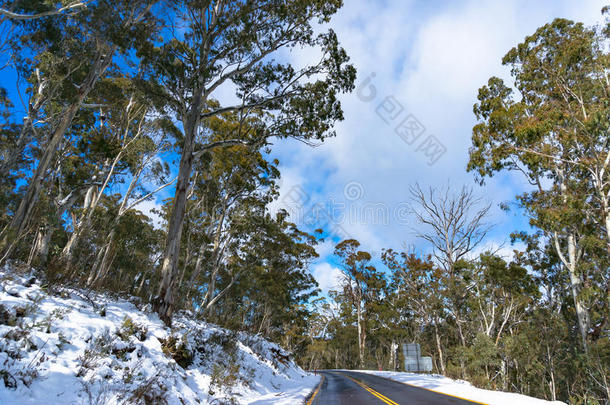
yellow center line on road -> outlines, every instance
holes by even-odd
[[[410,384],[405,382],[398,381],[384,376],[376,375],[378,377],[386,379],[390,381],[397,382],[413,388],[419,388],[427,391],[446,396],[463,400],[469,402],[481,405],[490,405],[487,403],[479,402],[475,400],[459,396],[452,394],[450,394],[440,391],[415,385]]]
[[[355,379],[347,375],[344,375],[348,378],[353,381],[367,391],[385,403],[389,405],[399,405],[399,404],[392,400],[386,397],[380,393],[367,386],[367,385],[362,382]]]
[[[320,389],[324,381],[324,375],[321,375],[321,380],[312,396],[307,403],[307,405],[312,405],[312,404]]]

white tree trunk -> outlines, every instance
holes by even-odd
[[[359,357],[359,367],[364,370],[365,364],[364,358],[365,350],[365,346],[366,334],[363,323],[362,309],[361,300],[358,300],[357,305],[357,323],[358,335]]]
[[[184,141],[172,210],[170,217],[161,269],[162,278],[155,301],[155,310],[166,324],[170,325],[174,307],[173,289],[177,276],[177,268],[184,217],[186,212],[187,192],[189,187],[194,158],[194,145],[196,134],[200,124],[200,115],[201,105],[203,101],[201,91],[195,90],[189,115],[184,126]]]
[[[440,337],[438,331],[437,321],[435,321],[435,326],[434,324],[435,332],[435,337],[436,341],[437,349],[439,356],[440,370],[442,375],[445,375],[445,369],[443,352],[441,344]]]

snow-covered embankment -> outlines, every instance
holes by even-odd
[[[15,275],[5,270],[0,272],[0,405],[53,404],[142,404],[147,403],[180,405],[191,404],[296,404],[301,403],[317,384],[320,378],[301,370],[281,348],[257,336],[233,332],[199,321],[194,321],[183,314],[177,314],[172,329],[165,327],[155,314],[138,308],[130,302],[93,294],[88,297],[81,291],[60,288],[57,294],[47,294],[35,277]]]

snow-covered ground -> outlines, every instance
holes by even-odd
[[[156,315],[145,308],[140,310],[132,303],[91,293],[88,297],[81,290],[61,289],[53,295],[47,294],[39,281],[30,276],[17,276],[5,270],[0,270],[0,405],[54,404],[167,404],[172,405],[201,404],[300,404],[319,382],[319,378],[300,369],[280,347],[256,336],[228,331],[178,314],[171,330],[163,325]]]
[[[484,404],[493,405],[548,405],[552,404],[559,405],[565,405],[565,403],[558,401],[548,401],[514,393],[486,390],[474,387],[469,383],[465,381],[455,380],[439,375],[420,374],[401,372],[377,371],[363,371],[359,370],[358,372],[366,373],[385,377],[400,382],[455,396]]]

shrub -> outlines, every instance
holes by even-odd
[[[185,369],[193,363],[193,355],[188,348],[187,339],[185,334],[180,340],[176,335],[171,335],[164,339],[160,339],[162,349],[164,354],[169,357],[176,361],[176,363]]]
[[[122,325],[116,333],[118,337],[125,341],[128,341],[130,336],[134,336],[140,341],[145,341],[148,333],[147,327],[134,322],[129,316],[125,316]]]
[[[230,361],[229,364],[220,363],[214,364],[211,376],[211,381],[209,391],[209,395],[214,395],[214,388],[217,387],[219,391],[229,392],[238,382],[240,366],[236,361]]]
[[[5,387],[9,389],[13,389],[13,390],[17,388],[17,382],[15,378],[14,378],[12,374],[5,370],[0,370],[0,379],[1,377]]]
[[[167,387],[163,384],[159,375],[157,374],[140,385],[136,389],[131,392],[131,394],[124,403],[132,405],[166,405],[167,403],[166,397]]]
[[[11,326],[15,326],[15,317],[4,305],[0,304],[0,324]]]

